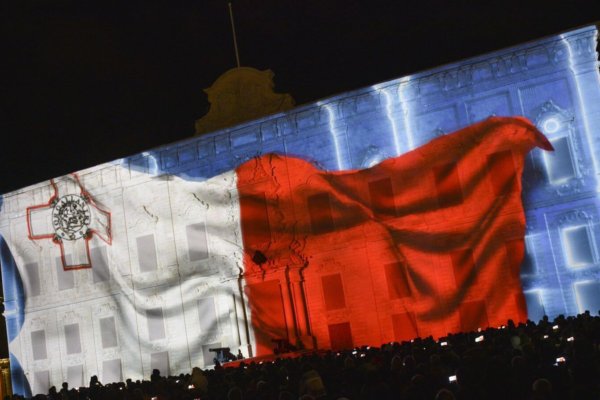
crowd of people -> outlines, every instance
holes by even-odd
[[[515,324],[508,320],[506,326],[465,333],[453,334],[441,339],[420,338],[400,343],[390,343],[377,347],[365,347],[339,351],[316,352],[293,358],[279,358],[269,362],[241,362],[235,369],[218,365],[213,369],[202,370],[196,367],[188,374],[165,377],[156,369],[149,380],[102,384],[93,376],[88,388],[71,388],[65,383],[61,389],[52,388],[48,394],[34,396],[40,400],[170,400],[174,399],[191,400],[342,400],[399,399],[418,400],[543,399],[600,399],[600,317],[586,313],[573,317],[558,316],[553,322],[545,318],[538,323]]]

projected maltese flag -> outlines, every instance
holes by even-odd
[[[525,218],[521,201],[521,175],[526,154],[536,146],[551,151],[550,143],[529,121],[519,118],[492,118],[435,140],[413,151],[363,170],[324,172],[302,158],[271,154],[250,159],[231,171],[208,177],[201,176],[202,167],[194,160],[181,173],[154,174],[150,167],[124,170],[121,163],[107,164],[16,193],[0,216],[0,251],[14,383],[18,393],[38,393],[66,381],[78,387],[95,374],[104,382],[148,377],[154,367],[174,375],[214,363],[211,348],[228,347],[247,356],[272,353],[277,339],[326,349],[368,345],[503,324],[510,318],[521,321],[528,317],[518,271],[523,256]]]

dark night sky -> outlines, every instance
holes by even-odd
[[[235,65],[226,0],[116,1],[49,0],[13,0],[0,3],[0,135],[0,193],[188,137],[194,132],[193,123],[209,108],[202,88],[209,87],[218,76]],[[526,41],[600,20],[598,0],[545,1],[529,0],[518,6],[516,1],[480,1],[320,0],[235,0],[234,7],[242,65],[262,69],[271,68],[275,73],[276,91],[290,93],[300,104]]]

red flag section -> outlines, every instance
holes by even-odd
[[[523,257],[525,220],[521,199],[520,179],[526,154],[535,147],[551,150],[552,146],[532,124],[523,118],[491,118],[454,133],[438,138],[411,152],[385,161],[369,169],[338,172],[324,172],[305,160],[270,154],[248,161],[237,169],[245,259],[246,291],[259,355],[272,352],[274,339],[309,342],[314,339],[319,348],[338,348],[362,345],[372,345],[430,335],[437,337],[453,332],[502,325],[509,319],[523,321],[527,314],[519,276],[519,267]]]

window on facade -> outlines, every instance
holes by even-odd
[[[392,182],[390,178],[385,178],[370,182],[369,182],[368,186],[371,202],[371,206],[375,214],[376,215],[381,218],[387,218],[394,217],[396,213],[395,206]]]
[[[107,360],[103,361],[102,366],[102,382],[106,384],[107,383],[119,382],[122,381],[122,374],[121,359],[114,359],[112,360]]]
[[[591,282],[579,282],[574,285],[575,292],[579,310],[579,313],[584,313],[587,309],[592,315],[596,315],[600,310],[600,282],[589,281]]]
[[[252,243],[263,244],[271,242],[271,235],[267,203],[266,198],[264,193],[255,193],[250,195],[242,195],[240,198],[240,206],[243,217],[242,220],[242,228],[245,237],[252,238]]]
[[[345,308],[345,300],[342,281],[340,274],[335,274],[331,275],[327,275],[322,277],[322,285],[325,303],[325,307],[327,311]]]
[[[150,363],[152,370],[156,369],[160,370],[161,376],[170,376],[169,360],[168,351],[164,351],[160,352],[152,353]]]
[[[448,207],[457,205],[462,203],[463,199],[462,189],[459,177],[456,163],[447,163],[433,168],[433,170],[438,201],[440,207]]]
[[[325,193],[320,193],[308,197],[308,209],[311,223],[312,233],[317,234],[326,233],[332,231],[334,227],[333,217],[331,207],[329,194]]]
[[[117,342],[117,337],[114,317],[108,317],[99,319],[101,338],[103,348],[107,348],[116,347],[118,343]]]
[[[527,306],[527,318],[533,321],[540,321],[543,317],[545,315],[545,311],[540,292],[536,290],[534,291],[529,291],[524,293]]]
[[[544,159],[548,178],[551,184],[561,184],[576,176],[576,172],[569,139],[568,136],[565,136],[549,140],[554,148],[554,152],[543,152]]]
[[[66,351],[68,355],[81,353],[82,350],[81,347],[79,324],[75,323],[73,324],[69,324],[64,326],[64,333],[65,337]]]
[[[38,296],[41,292],[39,273],[39,267],[37,262],[32,262],[34,263],[29,263],[25,265],[25,269],[27,277],[27,281],[29,285],[29,290],[28,297]]]
[[[161,307],[146,310],[147,327],[149,334],[149,340],[152,341],[162,339],[166,337],[165,330],[163,311]]]
[[[565,253],[567,264],[572,267],[580,267],[595,263],[594,262],[594,253],[593,242],[591,239],[591,233],[587,225],[582,225],[580,226],[564,228],[562,231],[563,248]]]
[[[45,335],[45,330],[38,330],[33,332],[32,330],[31,335],[32,354],[34,360],[42,360],[47,358],[47,351]]]
[[[150,234],[136,238],[136,241],[138,253],[138,260],[139,264],[140,272],[149,272],[157,270],[157,258],[154,235]]]
[[[186,230],[188,245],[188,253],[190,261],[193,262],[208,259],[208,248],[206,232],[206,228],[204,223],[196,223],[187,226]]]
[[[83,367],[84,366],[80,365],[67,366],[67,382],[69,385],[69,387],[76,388],[80,387],[84,385],[83,380]]]
[[[330,340],[332,349],[350,349],[354,347],[350,323],[346,322],[341,323],[333,324],[328,325]]]
[[[34,374],[34,380],[33,378],[34,383],[33,394],[46,394],[50,386],[49,373],[48,369],[43,371],[34,371],[33,376]]]
[[[215,298],[209,297],[207,298],[202,298],[197,301],[198,312],[200,325],[200,330],[203,334],[211,332],[218,330],[218,325],[217,318],[214,301]]]
[[[63,262],[61,257],[56,257],[56,264],[57,278],[58,288],[60,291],[74,288],[75,284],[75,280],[74,279],[75,275],[74,271],[64,270]],[[70,264],[71,260],[71,256],[67,254],[65,257],[67,264]]]
[[[408,280],[406,268],[403,263],[391,263],[384,266],[388,289],[388,294],[390,299],[399,299],[409,297],[411,296],[411,289]]]
[[[92,275],[93,283],[104,282],[110,280],[110,270],[108,265],[107,252],[106,246],[99,246],[101,247],[91,248],[90,255],[92,267]]]

